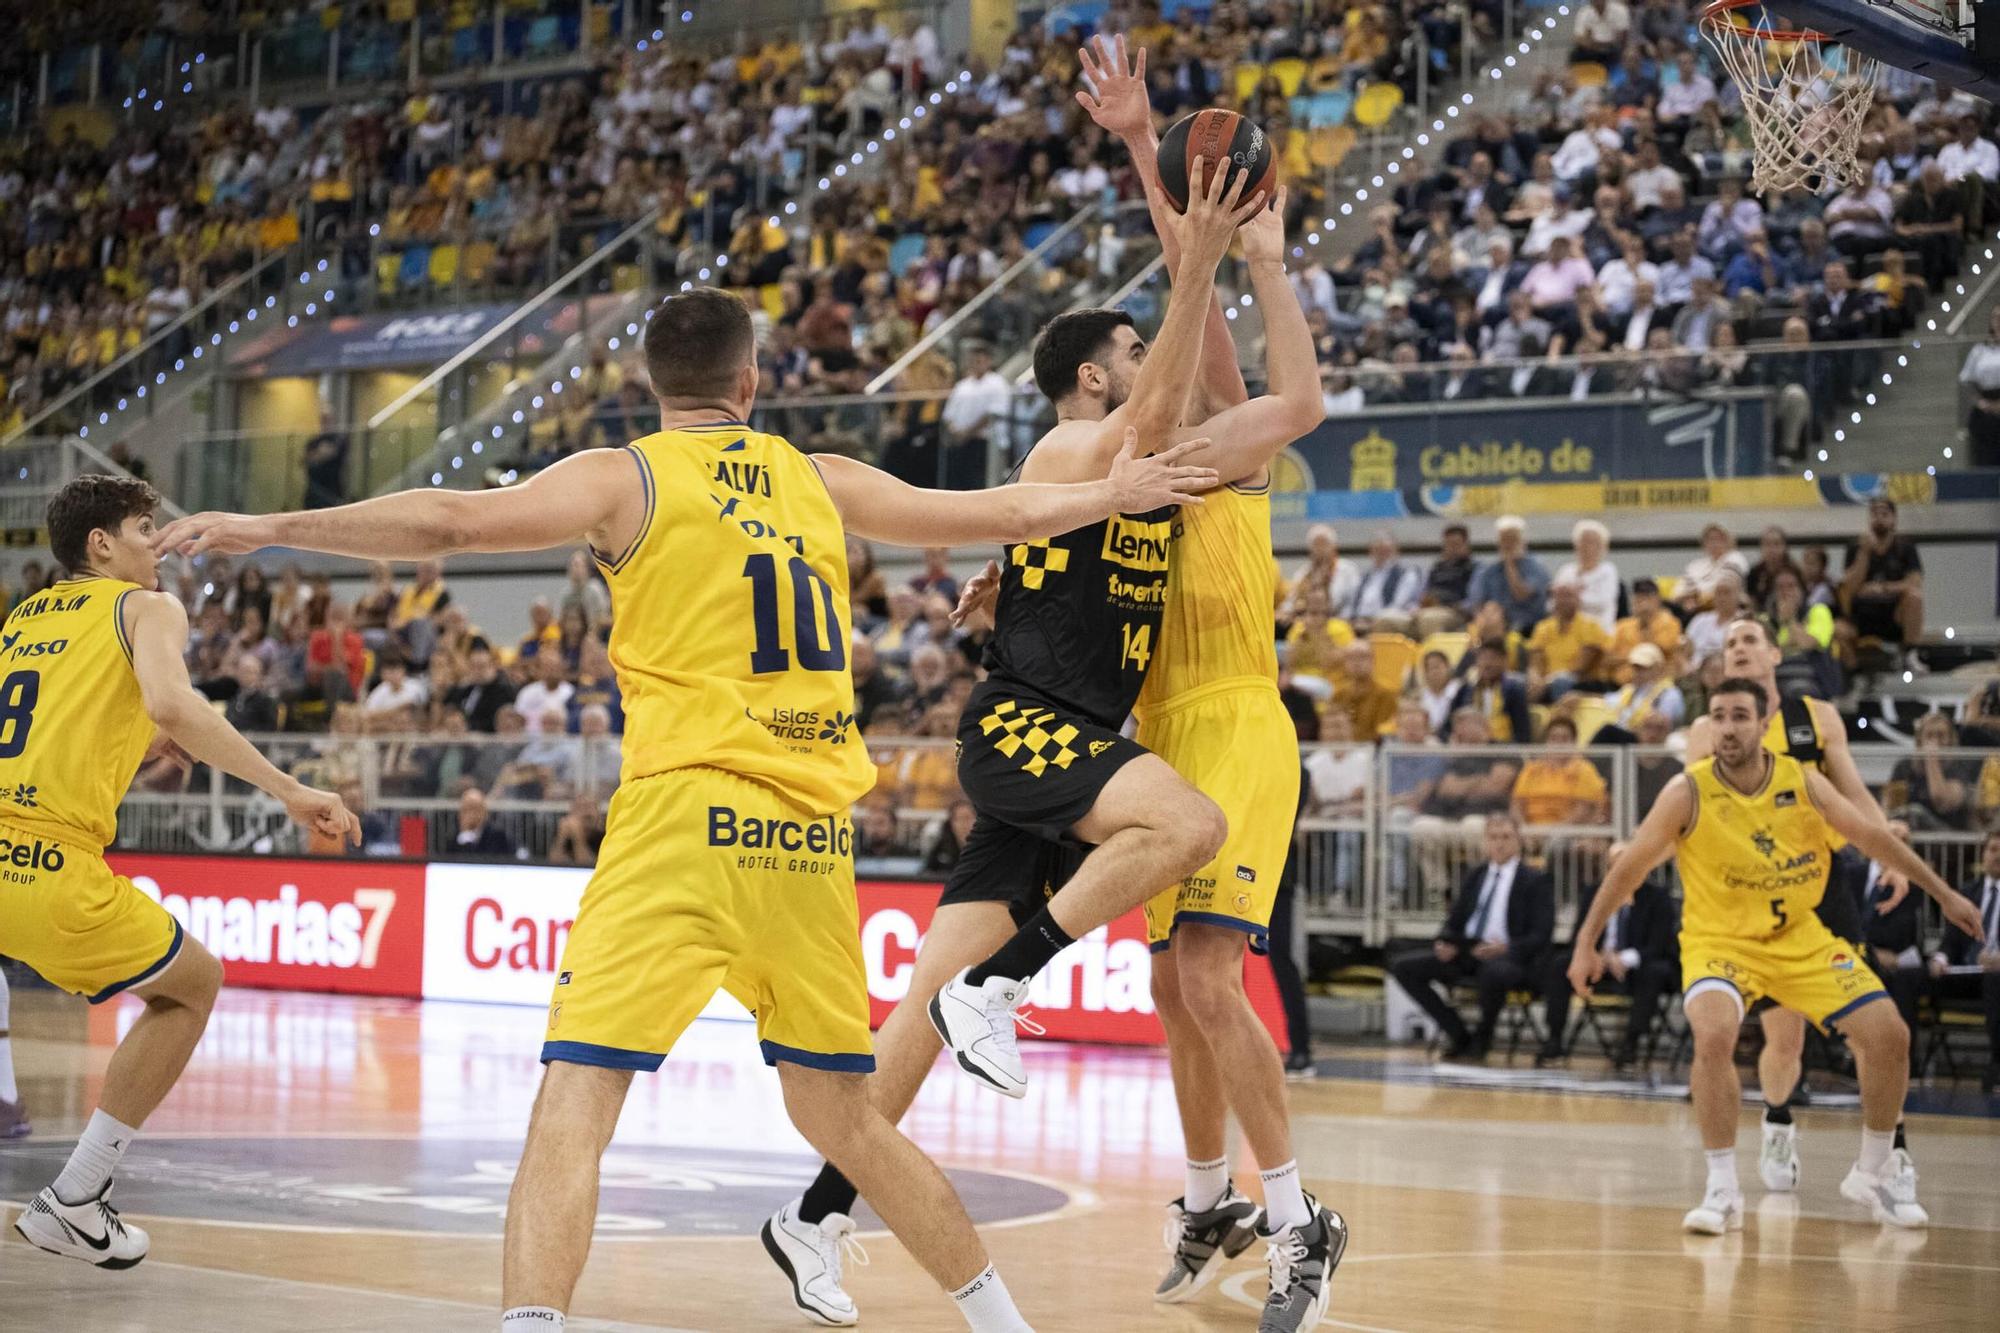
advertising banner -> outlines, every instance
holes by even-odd
[[[223,962],[228,985],[408,997],[423,994],[426,866],[419,864],[371,861],[292,860],[260,857],[166,856],[112,852],[107,859]]]
[[[1151,962],[1142,915],[1135,910],[1070,945],[1033,981],[1027,1006],[1048,1039],[1121,1044],[1158,1044],[1164,1040],[1150,991]],[[938,883],[864,881],[859,885],[863,958],[867,967],[872,1025],[879,1027],[893,1007],[908,994],[918,948],[943,887]],[[1282,1046],[1285,1040],[1282,1008],[1267,960],[1250,955],[1245,982],[1253,1006]]]
[[[109,860],[223,961],[229,985],[545,1007],[589,873],[584,867],[125,854],[114,853]],[[1071,945],[1034,981],[1027,1006],[1049,1040],[1157,1045],[1163,1038],[1151,995],[1151,962],[1142,917],[1136,910]],[[918,951],[943,886],[935,881],[861,881],[857,889],[872,1024],[878,1027],[909,992]],[[1252,955],[1245,974],[1248,993],[1262,1020],[1282,1040],[1282,1011],[1267,961]],[[719,992],[703,1016],[748,1019],[748,1013],[730,996]]]
[[[1288,451],[1303,477],[1279,476],[1281,489],[1394,492],[1427,498],[1461,488],[1522,483],[1736,478],[1763,475],[1768,469],[1768,406],[1762,393],[1733,393],[1701,398],[1621,398],[1586,401],[1548,400],[1518,405],[1497,401],[1384,408],[1330,417]]]

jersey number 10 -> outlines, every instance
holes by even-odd
[[[799,668],[809,671],[838,671],[847,667],[846,634],[838,616],[831,586],[817,575],[802,557],[792,556],[788,563],[792,587],[794,642]],[[742,574],[752,582],[755,648],[751,655],[751,671],[757,675],[789,670],[791,655],[783,645],[779,606],[779,583],[775,555],[763,553],[748,556]],[[826,639],[820,638],[820,623],[823,616]]]

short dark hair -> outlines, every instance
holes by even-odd
[[[1557,715],[1549,718],[1544,729],[1544,739],[1548,738],[1550,732],[1559,727],[1567,729],[1572,739],[1577,738],[1580,734],[1577,723],[1573,718],[1563,715]]]
[[[1743,677],[1728,677],[1709,694],[1712,699],[1728,694],[1743,694],[1753,698],[1759,717],[1766,713],[1769,705],[1769,697],[1763,686],[1759,682]]]
[[[1063,313],[1052,320],[1037,335],[1032,351],[1033,373],[1038,390],[1052,403],[1058,403],[1076,391],[1078,370],[1085,363],[1100,361],[1104,356],[1114,330],[1122,326],[1134,326],[1134,319],[1122,309],[1093,308]]]
[[[661,399],[718,400],[735,394],[738,374],[756,355],[754,331],[749,311],[740,299],[727,291],[710,287],[700,287],[670,296],[655,307],[642,339],[647,369],[654,394]]]
[[[1871,498],[1868,503],[1871,508],[1877,505],[1885,506],[1891,513],[1898,513],[1898,507],[1895,500],[1886,495],[1878,495]]]
[[[1657,596],[1661,593],[1656,579],[1642,577],[1635,580],[1631,589],[1634,595],[1645,594]]]
[[[51,552],[58,564],[71,574],[82,572],[88,557],[87,545],[90,534],[98,530],[116,532],[128,519],[154,513],[162,499],[149,483],[126,475],[85,474],[71,479],[48,502],[45,519]]]
[[[1458,522],[1453,522],[1444,526],[1442,530],[1442,536],[1450,536],[1455,534],[1469,540],[1469,530],[1465,524]]]
[[[1773,647],[1777,645],[1776,635],[1770,622],[1760,615],[1746,613],[1736,616],[1731,622],[1731,627],[1739,623],[1751,624],[1758,628],[1766,642]]]
[[[1496,639],[1487,639],[1481,641],[1477,646],[1477,652],[1482,654],[1490,652],[1500,656],[1505,659],[1510,655],[1505,641]]]

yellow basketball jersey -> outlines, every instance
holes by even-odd
[[[858,735],[848,657],[848,583],[844,529],[824,482],[811,462],[784,439],[727,422],[655,433],[628,446],[647,498],[647,520],[629,550],[596,554],[610,588],[615,613],[609,649],[627,716],[623,755],[624,781],[694,766],[712,766],[767,784],[820,814],[843,810],[870,788],[876,775]]]
[[[1774,754],[1768,780],[1757,793],[1740,793],[1715,774],[1713,757],[1687,768],[1698,803],[1692,827],[1680,836],[1678,863],[1684,891],[1683,933],[1693,936],[1766,940],[1811,915],[1826,885],[1832,852],[1828,826],[1806,791],[1806,771],[1795,759]]]
[[[1204,495],[1205,504],[1180,509],[1182,530],[1169,579],[1161,638],[1139,698],[1138,710],[1142,715],[1189,691],[1235,679],[1277,681],[1268,482],[1259,488],[1221,487]]]
[[[69,579],[22,601],[0,627],[0,822],[101,851],[115,839],[118,807],[155,735],[132,665],[121,607],[136,585],[108,578]]]

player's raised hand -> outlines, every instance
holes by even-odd
[[[300,785],[285,797],[286,813],[295,823],[323,837],[335,840],[342,845],[359,844],[361,828],[359,818],[346,808],[340,797],[333,793]]]
[[[1573,949],[1572,958],[1567,971],[1567,976],[1574,992],[1580,996],[1588,996],[1604,972],[1604,959],[1580,935]]]
[[[1123,137],[1137,137],[1151,127],[1152,113],[1145,83],[1146,51],[1140,47],[1128,67],[1124,35],[1109,39],[1100,33],[1078,52],[1082,73],[1089,86],[1075,94],[1077,102],[1089,113],[1095,123],[1108,132]]]
[[[1184,262],[1191,260],[1211,268],[1223,258],[1239,227],[1264,206],[1261,195],[1246,205],[1242,199],[1250,181],[1247,170],[1227,171],[1227,164],[1215,164],[1213,171],[1206,159],[1197,156],[1189,164],[1190,196],[1186,210],[1176,220],[1175,227]],[[1202,188],[1193,188],[1198,181]]]
[[[1287,197],[1287,188],[1280,185],[1270,206],[1261,209],[1239,228],[1238,234],[1245,262],[1282,262],[1285,254],[1284,216]]]
[[[1204,503],[1197,492],[1213,488],[1220,481],[1216,470],[1182,461],[1210,445],[1208,438],[1191,439],[1149,456],[1140,457],[1138,431],[1129,425],[1125,430],[1122,447],[1113,462],[1108,479],[1113,487],[1117,513],[1138,513],[1168,505]]]
[[[254,516],[219,512],[203,512],[176,520],[157,532],[152,540],[155,555],[173,553],[188,557],[209,553],[224,555],[246,554],[273,544],[263,519]]]
[[[989,560],[981,571],[963,586],[958,604],[951,614],[950,620],[954,627],[971,632],[993,629],[996,622],[995,614],[1000,584],[1001,572],[997,562]]]
[[[1952,890],[1939,899],[1942,912],[1947,922],[1976,941],[1987,943],[1980,911],[1963,893]]]

